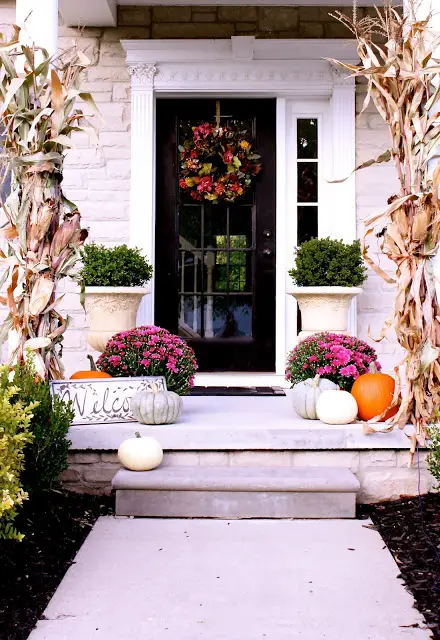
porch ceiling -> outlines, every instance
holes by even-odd
[[[301,5],[308,6],[351,6],[351,0],[74,0],[59,0],[59,10],[65,22],[70,26],[108,27],[117,25],[117,5],[206,5],[225,6],[229,5],[274,6],[297,6]],[[373,6],[379,4],[376,0],[359,0],[359,6]],[[403,0],[396,0],[396,4],[401,5]]]

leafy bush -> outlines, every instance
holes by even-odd
[[[15,367],[14,372],[13,383],[18,389],[15,399],[25,405],[35,400],[38,404],[33,411],[33,416],[30,423],[30,430],[34,438],[25,448],[25,463],[22,475],[22,484],[27,493],[35,493],[50,489],[59,482],[59,476],[67,467],[67,458],[70,442],[66,437],[74,417],[74,413],[71,403],[67,403],[56,396],[52,397],[49,382],[38,377],[32,363],[28,361],[26,365],[20,364]]]
[[[9,368],[3,366],[0,371],[0,539],[14,539],[20,541],[23,537],[13,526],[13,521],[17,514],[17,508],[29,496],[20,485],[20,475],[23,469],[25,456],[24,451],[26,445],[32,441],[33,437],[29,429],[30,422],[35,405],[34,403],[26,405],[17,400],[18,389],[9,383],[8,378]]]
[[[350,244],[328,238],[320,239],[314,238],[305,242],[295,249],[296,267],[290,270],[289,274],[297,286],[336,286],[353,287],[361,286],[365,280],[367,269],[363,261],[360,248],[360,242],[357,240]]]
[[[428,431],[430,440],[429,445],[428,466],[431,473],[437,482],[436,489],[440,491],[440,428],[439,424],[440,418],[440,414],[438,412],[434,423],[429,426]]]
[[[300,342],[289,354],[286,369],[286,379],[291,382],[292,386],[300,382],[318,375],[330,380],[339,385],[341,389],[350,391],[355,379],[369,370],[369,365],[374,362],[379,371],[381,368],[375,350],[363,341],[351,336],[329,333],[320,333],[309,337]]]
[[[111,248],[92,243],[84,246],[81,255],[83,266],[79,276],[81,281],[84,286],[134,287],[143,285],[152,278],[152,267],[146,258],[141,254],[140,249],[127,247],[125,244]]]
[[[194,377],[197,367],[194,351],[179,337],[162,328],[154,326],[142,326],[131,330],[118,333],[109,340],[104,351],[97,361],[98,368],[108,373],[113,377],[134,376],[164,376],[169,390],[181,395],[186,395],[193,384]]]

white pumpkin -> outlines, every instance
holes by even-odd
[[[358,411],[357,403],[355,399],[349,392],[340,390],[327,390],[322,393],[317,402],[316,407],[316,412],[319,419],[326,424],[336,425],[341,424],[348,424],[352,422],[356,419]]]
[[[135,418],[139,423],[152,425],[171,424],[175,422],[181,414],[183,402],[181,397],[177,394],[171,391],[166,391],[158,390],[157,385],[152,385],[153,391],[141,391],[134,395],[131,400],[131,410]]]
[[[317,420],[316,409],[316,404],[318,399],[323,392],[327,390],[339,390],[338,385],[328,380],[317,375],[313,379],[310,378],[295,385],[292,391],[292,399],[293,407],[297,414],[303,418],[313,420]]]
[[[133,471],[149,471],[159,466],[163,459],[163,451],[161,446],[155,438],[149,437],[141,437],[137,432],[136,437],[125,440],[120,446],[118,452],[118,458],[120,463],[126,468]]]

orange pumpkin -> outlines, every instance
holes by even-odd
[[[82,379],[112,378],[112,376],[106,372],[98,371],[92,356],[88,354],[88,358],[91,364],[91,370],[78,371],[73,374],[70,378],[71,380]]]
[[[351,392],[358,404],[358,417],[362,420],[369,420],[384,413],[391,403],[393,398],[395,387],[395,380],[390,375],[379,372],[373,362],[370,366],[370,372],[362,375],[357,378],[354,383]],[[394,407],[385,414],[382,419],[385,420],[391,417],[397,413],[399,407]]]

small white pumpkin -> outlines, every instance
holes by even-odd
[[[181,414],[183,402],[181,397],[177,394],[171,391],[163,391],[158,389],[157,385],[153,384],[152,391],[141,391],[134,395],[131,400],[131,410],[135,418],[139,423],[152,425],[171,424],[175,422]]]
[[[310,378],[295,385],[292,391],[292,398],[293,408],[300,417],[313,420],[317,420],[316,409],[316,404],[318,399],[323,392],[327,390],[339,390],[338,385],[329,380],[316,375],[313,379]]]
[[[120,446],[118,452],[118,458],[120,463],[126,468],[133,471],[149,471],[159,466],[163,459],[163,451],[161,446],[155,438],[149,437],[141,437],[139,433],[136,433],[136,437],[125,440]]]
[[[357,403],[355,399],[349,392],[340,390],[327,390],[322,393],[317,402],[316,407],[316,412],[319,419],[326,424],[334,425],[343,424],[348,424],[352,422],[356,419],[358,411]]]

